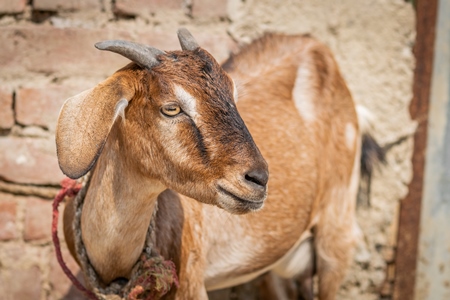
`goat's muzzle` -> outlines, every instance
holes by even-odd
[[[218,181],[217,188],[218,193],[217,200],[218,205],[229,212],[235,214],[243,214],[256,211],[261,209],[267,196],[269,174],[267,169],[267,165],[265,164],[262,166],[252,169],[235,179],[223,179]]]

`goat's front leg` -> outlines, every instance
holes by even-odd
[[[204,259],[199,250],[184,251],[184,248],[183,251],[182,258],[179,275],[179,287],[175,294],[175,298],[180,300],[184,299],[191,300],[207,300],[208,298],[206,290],[204,283]]]
[[[177,291],[174,299],[179,300],[208,300],[208,296],[205,287],[200,285],[195,284],[191,286],[186,282],[182,282],[184,283],[180,283],[180,286]]]

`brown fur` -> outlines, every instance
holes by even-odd
[[[142,248],[155,201],[158,196],[157,244],[162,254],[176,262],[181,287],[167,296],[179,299],[207,299],[206,289],[227,285],[228,280],[248,275],[250,279],[271,268],[309,231],[313,232],[319,287],[319,299],[334,299],[351,256],[353,245],[354,208],[356,195],[353,191],[354,175],[358,170],[359,131],[354,104],[330,51],[312,38],[304,36],[269,35],[248,46],[225,63],[222,70],[208,53],[200,48],[194,51],[175,51],[159,58],[162,63],[149,71],[132,64],[117,72],[112,78],[126,78],[127,90],[133,86],[133,94],[125,113],[125,120],[111,120],[105,117],[102,122],[114,122],[111,129],[100,154],[92,171],[92,179],[83,210],[82,222],[83,238],[90,259],[105,284],[118,277],[128,277],[133,264]],[[263,209],[256,211],[253,203],[223,202],[218,198],[217,183],[223,180],[245,199],[261,199],[262,194],[240,177],[251,169],[263,170],[267,166],[261,155],[267,160],[270,174],[267,197]],[[169,122],[159,114],[160,106],[175,99],[173,84],[181,86],[196,99],[199,118],[193,121],[185,116],[176,117]],[[295,106],[293,93],[299,68],[308,72],[304,82],[314,111],[310,121]],[[72,132],[65,131],[69,119],[61,119],[58,144],[71,139]],[[82,147],[76,139],[69,147],[57,147],[74,155]],[[350,148],[346,140],[346,125],[354,128],[356,135]],[[239,96],[237,113],[233,99],[233,85],[229,75],[235,80]],[[74,254],[70,229],[65,231],[69,247]],[[69,224],[72,212],[69,204],[65,214],[65,222]],[[103,90],[96,89],[98,102],[106,101],[102,96]],[[92,102],[84,102],[83,109],[91,109]],[[304,272],[310,280],[310,268]],[[79,139],[85,139],[83,131]]]

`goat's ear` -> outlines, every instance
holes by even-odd
[[[57,154],[60,167],[63,173],[69,177],[75,179],[84,175],[92,168],[101,152],[111,129],[120,111],[134,95],[134,89],[128,77],[115,74],[95,87],[66,100],[62,108],[60,113],[56,130],[56,138]]]

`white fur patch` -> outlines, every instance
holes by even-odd
[[[286,278],[290,278],[294,276],[302,274],[310,265],[313,261],[313,242],[311,238],[312,234],[310,230],[305,230],[292,248],[279,260],[275,264],[272,270],[280,276]],[[316,222],[316,217],[308,227],[311,228]]]
[[[350,200],[355,206],[358,192],[360,176],[360,163],[361,149],[361,145],[362,141],[360,136],[358,136],[357,139],[355,156],[353,165],[352,174],[350,179],[349,192]]]
[[[298,69],[296,78],[292,94],[295,105],[300,115],[304,121],[310,123],[316,119],[316,114],[314,102],[314,92],[311,86],[311,72],[308,68],[308,65],[301,66]]]
[[[350,123],[347,123],[345,129],[345,137],[346,145],[349,150],[353,150],[355,145],[356,133],[356,129],[354,125]]]
[[[277,264],[274,268],[273,271],[283,278],[291,278],[299,275],[305,272],[314,263],[313,251],[314,253],[313,243],[312,239],[308,238],[295,247],[290,250]]]
[[[238,92],[237,87],[234,80],[232,78],[233,86],[233,92],[234,102],[237,103],[238,101]]]
[[[372,131],[372,129],[374,121],[374,116],[372,112],[368,110],[365,106],[360,105],[356,105],[356,109],[358,120],[359,125],[361,133],[367,133]]]
[[[198,115],[196,106],[197,102],[197,99],[189,93],[182,87],[179,85],[175,84],[174,87],[174,92],[176,96],[181,103],[184,111],[187,114],[193,119],[195,119]]]
[[[114,122],[116,120],[118,116],[121,116],[122,120],[125,120],[125,109],[128,105],[128,100],[124,98],[121,98],[117,103],[115,107],[114,120],[113,118]]]

